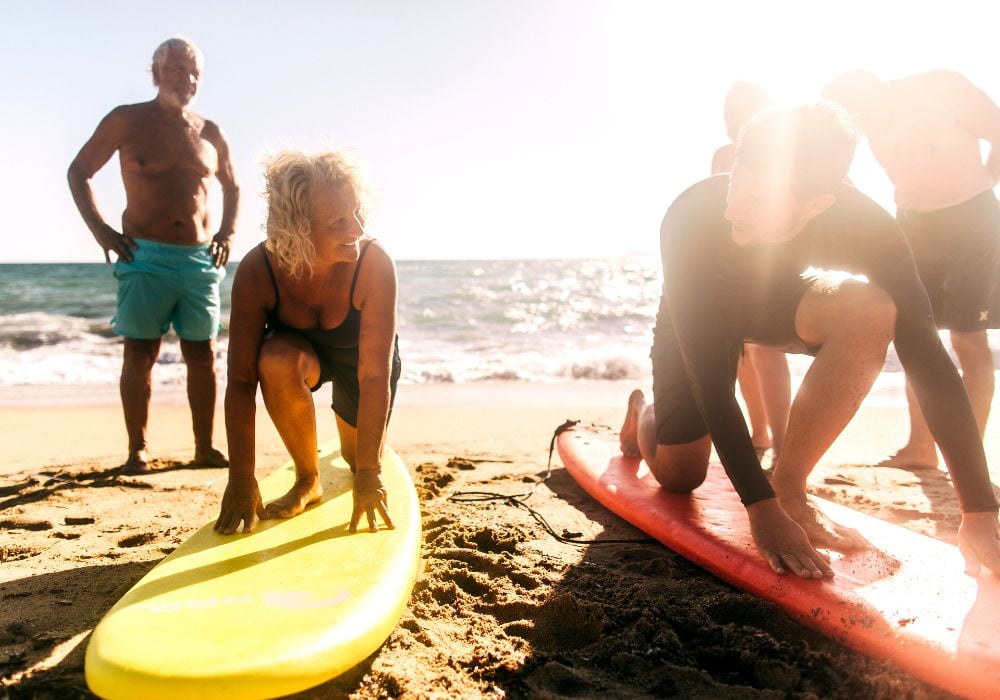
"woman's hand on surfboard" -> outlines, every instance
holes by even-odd
[[[254,477],[230,477],[224,493],[219,516],[214,527],[215,531],[224,534],[234,534],[243,523],[243,532],[249,532],[253,530],[259,519],[266,517],[257,481]]]
[[[964,513],[958,534],[958,545],[965,562],[966,573],[973,575],[978,574],[982,565],[996,574],[1000,576],[1000,527],[996,513],[990,512],[979,513]]]
[[[832,578],[834,573],[825,557],[813,548],[806,533],[781,507],[775,497],[754,503],[747,507],[753,539],[758,549],[773,570],[780,575],[789,570],[803,578]]]
[[[353,511],[349,528],[350,532],[356,532],[362,514],[366,515],[369,532],[377,532],[376,510],[390,529],[395,527],[387,511],[387,493],[381,481],[379,471],[375,469],[358,469],[354,474],[353,497]]]

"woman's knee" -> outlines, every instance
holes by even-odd
[[[311,358],[300,344],[282,337],[271,337],[262,343],[259,351],[257,365],[261,384],[265,385],[271,381],[306,381],[311,365],[317,363],[315,356]]]

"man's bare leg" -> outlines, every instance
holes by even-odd
[[[645,398],[641,390],[636,389],[630,394],[626,416],[620,435],[620,441],[624,455],[641,456],[646,462],[654,476],[664,488],[672,492],[685,493],[692,491],[703,482],[707,472],[708,461],[711,450],[711,439],[707,435],[692,442],[674,445],[657,445],[656,427],[653,406],[645,404]]]
[[[214,341],[190,341],[181,339],[180,346],[187,369],[187,393],[192,416],[192,422],[195,441],[195,451],[194,464],[222,468],[228,467],[229,463],[225,455],[213,446],[214,415],[216,403],[216,382],[214,350]]]
[[[307,506],[320,500],[322,491],[319,475],[315,409],[310,388],[318,381],[320,373],[319,362],[309,344],[303,338],[290,334],[278,334],[263,343],[258,364],[260,383],[265,406],[295,465],[296,479],[292,487],[286,494],[265,506],[265,516],[269,518],[289,518],[303,511]]]
[[[803,528],[814,545],[842,549],[851,549],[865,544],[863,538],[853,530],[837,525],[808,503],[806,495],[806,481],[812,469],[855,414],[883,366],[888,345],[893,336],[895,321],[895,305],[886,293],[873,285],[849,281],[821,289],[815,288],[806,293],[799,305],[796,315],[796,331],[804,342],[821,347],[792,404],[787,435],[771,483],[785,512]]]
[[[938,456],[936,444],[927,425],[917,399],[908,381],[906,387],[906,393],[910,430],[909,439],[904,446],[888,458],[880,462],[875,466],[907,469],[935,469],[938,464]]]
[[[120,392],[129,444],[128,455],[123,471],[127,474],[137,474],[149,471],[146,438],[149,405],[151,394],[151,378],[152,370],[159,353],[160,339],[143,339],[125,338],[122,372],[120,378]]]
[[[970,399],[981,437],[984,436],[995,388],[995,365],[989,345],[987,331],[967,332],[950,331],[951,342],[958,358],[963,380]]]
[[[974,413],[981,437],[984,433],[995,388],[994,362],[986,331],[970,332],[950,331],[951,342],[959,361],[962,376]],[[910,436],[906,445],[889,458],[879,463],[880,466],[915,469],[936,468],[938,464],[938,454],[935,442],[926,423],[916,398],[907,382],[907,398],[910,421]]]
[[[768,429],[768,417],[766,403],[755,362],[749,345],[745,345],[743,354],[741,354],[737,370],[737,379],[740,391],[747,409],[751,432],[751,440],[759,458],[763,456],[765,452],[773,446],[772,436]]]
[[[772,460],[776,460],[783,446],[789,418],[791,399],[791,385],[790,372],[786,355],[782,350],[748,343],[747,350],[757,376],[760,394],[763,402],[771,438]]]
[[[643,457],[644,453],[639,444],[639,422],[646,407],[645,398],[641,390],[637,389],[630,394],[625,418],[619,434],[620,446],[623,455],[631,457]],[[646,451],[651,454],[655,451],[655,442],[651,449]]]

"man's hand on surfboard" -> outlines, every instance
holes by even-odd
[[[395,527],[387,511],[387,494],[381,480],[379,471],[374,469],[358,469],[354,474],[353,497],[353,510],[349,531],[356,533],[362,514],[367,516],[368,528],[369,532],[377,532],[376,510],[390,529]]]
[[[958,546],[965,561],[966,573],[973,575],[978,574],[982,565],[996,574],[1000,576],[1000,527],[996,513],[990,512],[979,513],[964,513],[958,534]]]
[[[812,545],[846,552],[871,546],[869,542],[857,531],[837,523],[823,513],[821,509],[815,506],[804,493],[796,493],[790,496],[783,495],[780,488],[772,481],[772,485],[778,493],[778,500],[782,510],[804,530]]]
[[[758,549],[775,572],[782,575],[789,570],[803,578],[832,578],[834,573],[825,557],[813,548],[806,533],[781,507],[775,497],[754,503],[747,507],[753,539]]]
[[[219,516],[214,527],[215,531],[226,535],[235,533],[243,523],[243,532],[249,532],[253,530],[259,519],[265,518],[265,512],[256,478],[236,477],[231,476],[224,493]]]

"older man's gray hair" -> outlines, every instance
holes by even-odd
[[[153,65],[161,66],[166,59],[170,51],[175,50],[179,50],[184,51],[193,56],[200,67],[203,63],[203,56],[199,48],[191,41],[182,37],[173,37],[166,40],[159,45],[153,54],[152,61]]]

